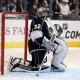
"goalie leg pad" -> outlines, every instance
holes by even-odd
[[[20,65],[29,66],[31,61],[25,60],[21,58],[16,58],[10,57],[9,62],[7,69],[10,71],[14,71],[12,70],[14,69],[20,66]]]
[[[26,66],[21,64],[16,63],[18,64],[16,64],[12,67],[11,72],[14,71],[23,71],[30,72],[34,72],[39,71],[39,67],[35,67],[34,65],[34,67],[30,66]],[[41,69],[41,71],[45,71],[48,70],[48,72],[50,68],[48,67],[50,66],[43,66]]]
[[[20,58],[16,58],[10,57],[9,61],[8,70],[12,72],[13,71],[23,71],[32,72],[40,70],[39,69],[38,65],[37,67],[33,66],[34,67],[30,66],[30,62],[32,61],[25,60]],[[41,71],[49,70],[49,66],[43,66],[41,69]]]
[[[12,64],[13,58],[14,57],[10,56],[7,68],[7,70],[11,71],[11,70],[13,66]]]
[[[51,64],[57,67],[61,70],[65,70],[66,68],[66,66],[62,64],[63,61],[66,55],[66,53],[63,49],[63,51],[57,54],[55,53],[51,62]]]

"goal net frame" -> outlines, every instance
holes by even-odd
[[[1,15],[1,44],[0,42],[1,46],[1,64],[0,65],[1,69],[0,72],[1,70],[1,75],[4,75],[4,59],[5,53],[4,52],[5,48],[4,50],[5,46],[5,25],[6,27],[5,22],[5,18],[6,14],[14,15],[12,14],[17,15],[21,14],[19,15],[25,15],[25,33],[24,37],[25,35],[24,46],[24,59],[27,59],[27,48],[28,34],[28,13],[24,12],[2,12]]]

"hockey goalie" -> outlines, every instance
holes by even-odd
[[[30,27],[30,31],[29,36],[30,37],[28,42],[29,48],[29,52],[31,55],[32,59],[31,61],[25,60],[21,58],[16,58],[10,57],[8,68],[9,71],[18,71],[16,70],[31,71],[29,72],[34,71],[38,71],[40,68],[41,66],[41,71],[44,71],[51,68],[51,71],[56,71],[54,70],[61,71],[65,71],[66,67],[63,63],[63,61],[67,53],[67,46],[66,42],[61,39],[60,36],[62,32],[61,27],[57,28],[57,25],[55,28],[59,34],[57,35],[54,34],[54,30],[52,28],[50,29],[51,28],[48,29],[47,23],[44,21],[48,14],[45,8],[41,7],[37,10],[37,15],[38,17],[32,20]],[[44,65],[44,63],[45,57],[47,52],[53,52],[53,57],[51,63],[51,65],[50,66]]]

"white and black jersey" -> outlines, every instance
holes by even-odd
[[[51,38],[48,30],[48,27],[45,21],[40,18],[36,18],[32,20],[30,27],[30,40],[28,42],[29,48],[29,52],[32,56],[32,63],[30,64],[34,65],[41,64],[44,57],[46,53],[46,48],[43,46],[41,46],[42,42],[44,36],[49,39]]]
[[[47,23],[43,20],[41,18],[36,18],[32,20],[31,25],[30,25],[30,40],[29,40],[29,47],[31,48],[29,50],[30,50],[30,54],[32,52],[32,50],[40,49],[41,50],[41,49],[46,49],[44,47],[40,46],[42,44],[43,37],[45,36],[46,38],[50,40],[51,37],[49,33],[48,26],[47,26]],[[30,46],[31,45],[31,47]],[[35,45],[33,46],[33,45]],[[33,47],[32,46],[33,46]],[[34,47],[35,46],[35,47]]]
[[[33,37],[36,39],[41,37],[45,37],[44,36],[49,39],[50,39],[49,30],[48,32],[48,27],[45,21],[44,21],[40,18],[36,18],[32,20],[34,21],[31,22],[30,31],[30,35],[33,41]]]

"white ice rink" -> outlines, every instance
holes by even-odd
[[[68,52],[65,58],[64,62],[67,66],[67,68],[65,72],[51,72],[49,71],[44,73],[40,73],[38,77],[37,78],[36,73],[32,73],[22,72],[8,72],[6,73],[2,76],[0,76],[0,80],[16,80],[14,79],[19,80],[80,80],[80,47],[76,48],[69,48]],[[49,54],[48,57],[48,63],[46,64],[50,64],[52,54]]]

